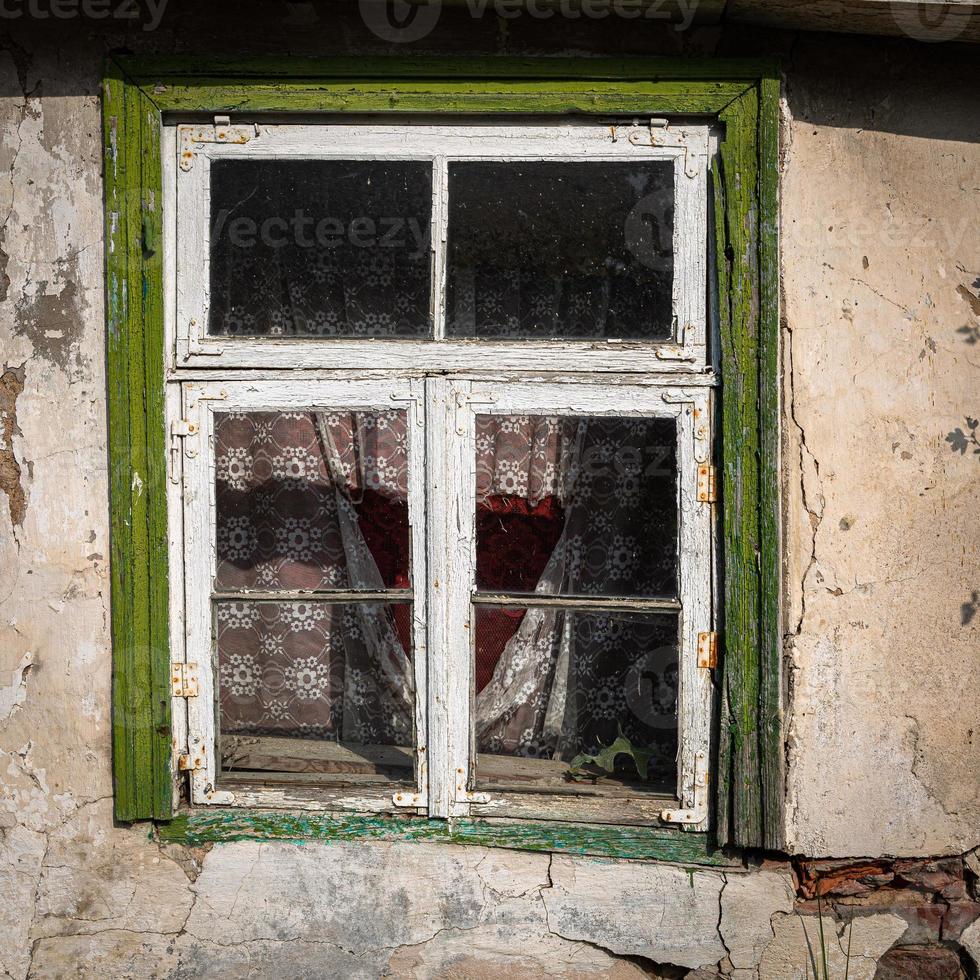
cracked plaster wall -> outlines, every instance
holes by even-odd
[[[201,851],[156,845],[143,827],[113,827],[111,816],[102,202],[98,81],[104,49],[119,44],[167,50],[212,37],[245,50],[254,32],[281,53],[278,20],[258,26],[188,11],[182,31],[164,27],[155,37],[45,25],[0,36],[0,359],[4,380],[0,437],[0,896],[0,977],[242,976],[641,977],[658,963],[776,978],[802,975],[807,950],[787,868],[729,873],[438,845],[380,844],[307,845],[239,843]],[[603,51],[783,52],[788,58],[782,210],[784,346],[787,657],[791,672],[787,832],[792,849],[810,855],[957,853],[977,844],[977,622],[966,620],[972,590],[978,589],[976,493],[980,462],[944,441],[966,415],[978,416],[976,373],[980,352],[976,300],[980,270],[974,225],[980,129],[965,60],[914,45],[749,34],[738,40],[711,29],[646,44],[604,22],[588,37],[557,21],[545,29],[508,21],[434,38],[433,51]],[[900,935],[893,915],[864,917],[855,976],[874,976],[874,962]],[[344,21],[337,32],[303,29],[306,51],[357,50],[356,27]],[[918,228],[926,244],[893,229]]]

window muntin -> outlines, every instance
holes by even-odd
[[[695,509],[695,467],[710,458],[710,375],[704,359],[704,261],[695,261],[704,239],[704,162],[677,131],[666,136],[667,147],[649,147],[653,159],[663,158],[686,177],[676,206],[674,308],[701,309],[700,319],[682,317],[671,343],[642,345],[618,352],[616,342],[527,341],[498,343],[445,339],[444,294],[446,254],[434,235],[434,340],[422,341],[238,338],[209,339],[198,331],[180,329],[189,296],[207,296],[207,276],[195,275],[193,223],[189,250],[179,249],[176,379],[184,367],[252,367],[260,381],[222,383],[221,389],[242,388],[234,397],[256,411],[330,408],[342,412],[390,409],[392,404],[408,406],[420,492],[410,499],[413,582],[425,583],[424,594],[413,594],[412,637],[417,743],[414,786],[402,787],[406,746],[360,745],[358,764],[333,778],[351,759],[338,757],[348,746],[333,743],[324,762],[322,742],[271,735],[247,748],[249,769],[240,766],[244,735],[234,734],[218,751],[233,771],[219,782],[213,761],[193,778],[195,802],[254,804],[286,801],[351,809],[390,810],[392,798],[434,816],[479,813],[622,822],[656,822],[670,783],[669,773],[639,786],[620,775],[596,784],[566,780],[564,759],[557,791],[552,774],[536,772],[530,781],[509,783],[489,752],[477,754],[472,724],[475,707],[475,637],[488,603],[473,594],[477,564],[475,527],[461,535],[474,516],[475,486],[457,492],[472,466],[477,414],[514,413],[578,417],[638,415],[676,426],[678,581],[672,595],[612,596],[626,603],[647,601],[646,609],[594,608],[591,594],[561,615],[588,623],[603,617],[647,628],[671,619],[677,634],[679,756],[673,782],[682,806],[691,805],[698,757],[706,757],[710,698],[709,674],[694,667],[698,631],[709,629],[712,621],[710,508]],[[380,379],[372,382],[296,381],[276,369],[325,366],[370,368]],[[435,188],[445,186],[450,151],[483,161],[490,146],[440,135],[442,155],[431,156]],[[224,410],[214,385],[185,384],[184,415]],[[249,146],[253,156],[309,156],[309,135],[295,134],[291,142]],[[208,745],[221,721],[198,706],[189,720],[190,737]],[[499,382],[430,379],[398,380],[404,373],[487,371]],[[180,175],[199,191],[204,159],[244,149],[201,144],[193,169]],[[360,153],[405,155],[404,139],[396,152],[389,133],[365,137]],[[626,385],[622,376],[594,385],[604,373],[655,369],[657,384]],[[188,608],[188,651],[215,627]],[[547,370],[588,372],[557,386],[528,381],[527,376]],[[190,556],[212,513],[201,523],[191,507],[185,518]],[[306,591],[249,598],[267,604],[307,601]],[[648,695],[670,700],[661,680],[651,681],[649,671],[638,679]],[[361,600],[379,605],[397,596],[331,594],[333,601]],[[433,228],[445,228],[446,201],[433,194]],[[549,152],[539,143],[515,147],[523,159]],[[651,649],[638,639],[635,660],[639,676]],[[609,150],[592,132],[590,148],[599,162]],[[178,194],[177,240],[189,219]],[[691,235],[681,233],[685,213],[696,218]],[[367,385],[372,395],[363,397],[344,385]],[[497,155],[516,151],[512,138]],[[206,695],[216,704],[213,675]],[[555,810],[556,792],[570,802]],[[317,153],[327,144],[322,131],[317,137]],[[187,481],[194,499],[194,463]],[[536,396],[513,399],[519,388]]]

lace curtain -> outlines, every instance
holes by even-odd
[[[572,596],[672,594],[676,587],[676,511],[672,423],[649,419],[480,416],[477,427],[477,575],[480,588]],[[219,589],[354,588],[377,591],[408,586],[406,417],[403,412],[222,413],[216,427]],[[504,609],[481,607],[475,621],[479,680],[475,710],[478,749],[483,752],[562,758],[613,740],[620,728],[636,745],[653,746],[669,768],[676,748],[676,617],[575,611],[550,608]],[[217,612],[222,730],[239,734],[290,734],[380,744],[411,744],[413,695],[408,604],[219,602]]]
[[[335,588],[377,591],[408,586],[406,422],[401,412],[295,413],[222,413],[216,425],[218,550],[217,585],[223,589]],[[217,620],[222,730],[229,734],[290,734],[376,744],[412,744],[414,685],[408,650],[410,613],[408,604],[238,601],[217,603]]]

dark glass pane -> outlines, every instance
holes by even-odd
[[[422,337],[429,334],[431,165],[425,162],[385,161],[249,161],[214,161],[211,171],[210,335],[333,337]]]
[[[223,769],[391,775],[396,769],[411,778],[414,737],[414,692],[410,640],[411,604],[219,601],[215,605],[220,743]],[[371,750],[384,746],[402,748],[403,752]]]
[[[676,780],[678,665],[678,615],[670,614],[600,612],[558,608],[479,607],[475,607],[477,783],[538,791],[579,782],[613,788],[622,783],[672,791]],[[583,754],[596,755],[620,738],[628,752],[608,761],[607,768],[575,758]]]
[[[606,596],[675,595],[677,587],[677,523],[676,430],[674,420],[650,418],[480,415],[476,424],[476,494],[477,586],[481,591],[559,595]]]
[[[263,411],[217,413],[215,427],[217,546],[216,588],[220,590],[257,589],[361,589],[406,588],[410,586],[410,537],[407,486],[407,420],[405,411],[350,411],[323,410],[290,412]]]
[[[474,162],[449,164],[447,335],[458,337],[529,339],[668,339],[672,332],[673,224],[673,167],[669,161],[652,161],[640,163],[586,162]]]

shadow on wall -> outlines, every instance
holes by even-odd
[[[977,48],[958,43],[924,43],[913,38],[941,39],[952,33],[946,24],[899,23],[901,14],[892,14],[899,29],[910,37],[877,39],[841,34],[809,34],[724,22],[725,0],[642,0],[643,11],[636,10],[636,0],[612,2],[606,7],[569,0],[530,0],[518,11],[510,0],[437,0],[413,12],[400,0],[393,7],[380,0],[317,2],[304,0],[214,0],[205,5],[190,0],[59,0],[7,0],[0,11],[0,49],[14,60],[18,85],[0,81],[0,95],[16,97],[31,89],[32,59],[62,49],[62,70],[45,72],[44,96],[97,94],[102,58],[109,51],[236,56],[424,55],[665,56],[781,57],[787,69],[797,67],[823,81],[808,105],[792,105],[794,115],[827,125],[859,127],[933,138],[976,139],[980,126],[970,126],[969,98]],[[937,70],[962,97],[912,113],[902,91],[913,97],[923,89],[917,82],[935,79]]]

